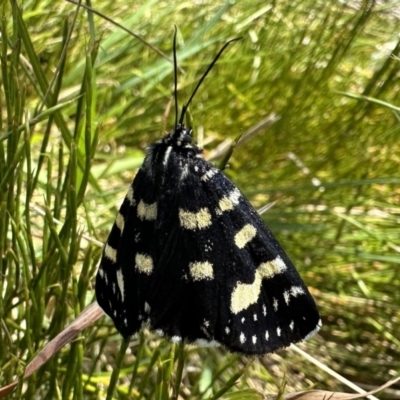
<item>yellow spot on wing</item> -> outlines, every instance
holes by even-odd
[[[150,220],[155,220],[157,216],[157,203],[147,204],[142,200],[141,200],[138,205],[137,210],[138,217],[142,220],[147,220],[152,221]]]
[[[149,275],[152,273],[154,266],[152,257],[148,255],[137,253],[135,257],[135,267],[138,271],[146,274]]]
[[[256,228],[250,224],[246,224],[240,231],[236,233],[235,238],[234,238],[236,246],[240,248],[244,248],[248,242],[249,243],[256,235]]]
[[[192,230],[199,229],[203,229],[211,225],[211,214],[207,208],[203,208],[196,212],[191,212],[181,209],[180,208],[179,213],[180,223],[183,228]]]
[[[197,281],[205,279],[210,280],[214,278],[213,271],[213,267],[212,263],[208,262],[195,262],[189,264],[190,272],[190,274],[193,279],[193,281]]]
[[[254,282],[250,284],[246,284],[238,283],[232,293],[231,298],[231,311],[236,314],[243,310],[247,309],[251,304],[255,304],[257,302],[261,292],[262,280],[264,278],[268,279],[273,277],[273,276],[284,272],[287,268],[282,259],[278,255],[274,260],[263,263],[256,269]]]
[[[115,223],[118,228],[120,229],[121,233],[121,235],[124,229],[124,225],[125,223],[124,218],[122,214],[118,213]]]
[[[126,198],[131,202],[129,203],[134,204],[135,201],[134,198],[133,188],[134,187],[130,186],[127,193]]]
[[[113,248],[108,244],[106,244],[104,251],[105,254],[107,258],[111,260],[114,263],[116,263],[117,259],[117,250]]]
[[[239,203],[239,199],[241,195],[239,190],[236,187],[234,190],[230,192],[228,196],[225,196],[219,200],[219,209],[217,209],[217,213],[220,214],[223,212],[233,210],[234,207]]]
[[[274,260],[266,262],[261,264],[257,270],[257,272],[259,272],[263,278],[271,278],[276,275],[284,272],[287,268],[285,264],[282,259],[278,256]]]

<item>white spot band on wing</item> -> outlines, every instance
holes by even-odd
[[[218,171],[216,168],[211,168],[213,169],[209,169],[201,178],[201,180],[205,182],[212,178]],[[199,157],[202,158],[202,157],[203,156]]]
[[[198,262],[190,263],[189,266],[190,270],[190,274],[193,280],[193,281],[197,281],[205,279],[210,280],[214,278],[213,269],[213,264],[209,262],[205,261],[207,262]]]
[[[137,253],[135,257],[135,267],[138,271],[146,274],[149,275],[152,273],[154,266],[152,257],[148,255]]]
[[[250,284],[243,284],[241,283],[237,284],[232,293],[231,300],[231,311],[236,314],[243,310],[247,309],[251,304],[255,304],[258,300],[261,291],[262,281],[264,279],[269,279],[276,275],[284,272],[287,268],[282,259],[278,255],[274,260],[263,263],[256,269],[254,282]]]
[[[246,224],[240,231],[236,233],[235,238],[234,238],[236,246],[241,249],[245,247],[247,243],[248,243],[256,236],[256,232],[257,232],[255,227],[249,224]]]
[[[113,248],[107,243],[105,246],[104,253],[106,257],[114,263],[116,263],[117,259],[117,250]]]
[[[217,210],[217,214],[222,214],[223,212],[233,210],[236,205],[239,204],[239,200],[241,195],[239,190],[236,188],[230,192],[228,196],[225,196],[220,199],[219,203],[219,207]]]
[[[192,212],[181,209],[179,209],[179,217],[181,226],[186,229],[192,230],[199,229],[203,229],[211,225],[211,214],[207,208],[203,208],[196,212]]]
[[[138,217],[142,220],[146,220],[151,221],[156,219],[157,217],[157,203],[155,202],[151,204],[147,204],[142,200],[138,203],[137,209],[137,213]]]

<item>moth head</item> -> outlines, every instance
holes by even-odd
[[[192,139],[193,131],[191,127],[190,128],[184,127],[186,126],[182,123],[178,123],[176,127],[171,131],[169,133],[166,138],[166,142],[168,145],[172,145],[185,147],[187,145],[192,143]]]

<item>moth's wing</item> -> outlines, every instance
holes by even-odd
[[[146,293],[154,266],[154,253],[152,239],[154,232],[154,227],[157,214],[157,188],[142,167],[134,179],[122,204],[105,246],[97,275],[95,288],[97,301],[100,306],[112,319],[117,329],[124,337],[128,337],[136,333],[147,320],[147,307],[145,303]]]
[[[320,319],[314,300],[284,251],[253,208],[236,187],[218,170],[200,158],[193,160],[184,173],[170,175],[175,177],[168,185],[176,188],[159,200],[170,214],[159,218],[158,232],[165,236],[149,292],[149,303],[151,307],[151,328],[163,333],[174,341],[185,339],[189,342],[202,343],[221,343],[230,350],[248,354],[265,354],[305,339],[319,329]]]

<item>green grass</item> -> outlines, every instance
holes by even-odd
[[[143,2],[132,3],[96,1],[93,6],[171,57],[173,27],[176,23],[179,33],[179,99],[183,103],[222,44],[234,37],[243,37],[226,51],[201,87],[190,108],[195,131],[208,154],[222,141],[236,138],[274,112],[280,119],[234,151],[226,172],[257,207],[277,201],[263,217],[291,257],[318,303],[324,324],[320,334],[300,347],[366,390],[380,385],[400,373],[400,285],[399,224],[400,204],[399,51],[397,7],[395,2],[375,6],[372,1],[356,2],[293,1]],[[94,279],[102,248],[86,236],[104,243],[120,203],[144,155],[145,147],[173,126],[173,64],[144,43],[108,21],[66,1],[39,0],[22,2],[1,2],[0,183],[0,387],[12,382],[39,350],[94,300]],[[165,399],[177,389],[183,399],[261,399],[263,393],[291,392],[313,388],[346,391],[345,386],[289,349],[254,361],[216,349],[179,348],[146,334],[134,339],[122,359],[118,354],[122,342],[109,318],[103,317],[16,389],[11,398],[100,399],[115,384],[114,398]],[[400,384],[381,394],[381,398],[399,398]],[[111,381],[111,370],[119,364],[119,379]]]

